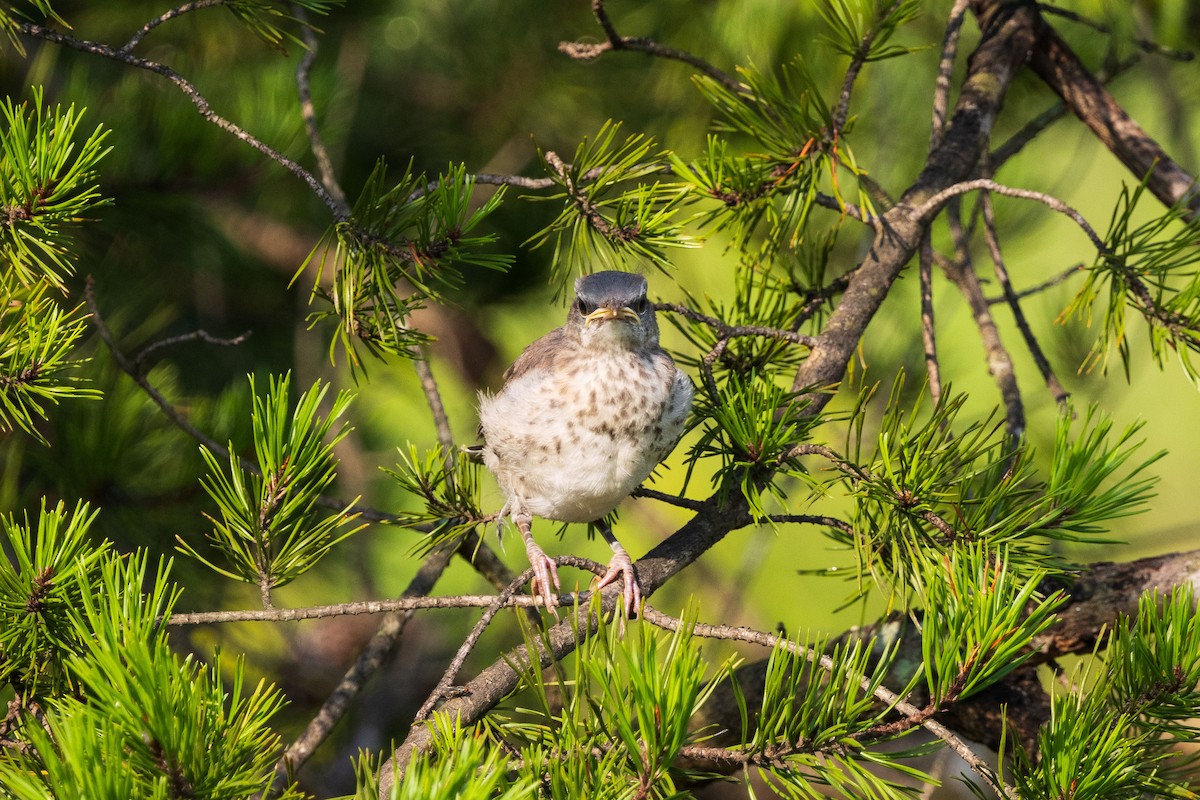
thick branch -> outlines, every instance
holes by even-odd
[[[462,691],[441,706],[442,712],[467,724],[477,721],[517,687],[521,673],[534,658],[542,668],[566,656],[595,631],[598,622],[582,609],[577,616],[565,619],[543,634],[548,650],[538,640],[538,651],[532,655],[526,646],[516,648],[502,656],[462,687]],[[740,494],[724,497],[719,493],[706,501],[695,517],[635,564],[644,597],[648,597],[668,580],[691,563],[731,531],[751,523],[744,498]],[[402,774],[413,755],[427,748],[433,736],[427,724],[414,725],[404,742],[380,769],[380,797],[389,797],[393,782]],[[614,586],[603,592],[603,612],[612,613],[619,599],[621,588]]]
[[[1137,178],[1147,177],[1147,188],[1165,205],[1172,206],[1182,202],[1189,209],[1188,218],[1193,220],[1200,211],[1200,197],[1195,190],[1196,179],[1170,157],[1154,139],[1124,111],[1104,86],[1083,64],[1052,27],[1039,17],[1035,23],[1036,43],[1029,63],[1040,78],[1061,97],[1066,105]]]
[[[945,134],[933,149],[921,173],[896,206],[884,213],[868,255],[856,272],[811,353],[796,374],[792,387],[797,391],[810,386],[828,386],[839,382],[867,327],[893,283],[918,248],[928,224],[913,213],[938,192],[971,177],[986,149],[991,130],[1011,80],[1026,58],[1034,40],[1034,12],[1026,7],[1010,7],[976,0],[976,12],[979,16],[984,37],[970,60],[968,74]],[[811,397],[810,413],[818,413],[829,399],[828,393]]]

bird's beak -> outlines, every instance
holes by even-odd
[[[623,317],[635,321],[640,319],[639,315],[631,307],[625,306],[618,309],[607,307],[601,307],[590,313],[584,316],[585,322],[601,322],[621,318]]]

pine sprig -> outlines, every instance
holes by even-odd
[[[70,617],[81,605],[80,587],[95,583],[103,560],[111,554],[108,542],[90,543],[88,532],[98,513],[82,502],[69,511],[63,502],[49,508],[43,500],[36,522],[9,516],[2,519],[5,549],[12,557],[0,559],[0,685],[13,686],[24,701],[61,693],[72,682],[65,661],[84,645]]]
[[[994,413],[985,420],[958,422],[966,398],[948,388],[928,414],[922,412],[923,393],[910,414],[900,399],[902,378],[895,383],[872,453],[864,453],[861,423],[851,425],[850,459],[830,454],[841,473],[834,480],[844,484],[857,504],[851,531],[830,528],[829,535],[855,550],[861,574],[870,574],[884,592],[922,591],[921,564],[941,558],[939,553],[982,542],[994,555],[1003,549],[1008,568],[1023,578],[1040,571],[1059,572],[1067,565],[1045,546],[1048,541],[1101,542],[1109,521],[1145,510],[1155,479],[1145,473],[1163,454],[1133,460],[1139,444],[1132,440],[1141,425],[1133,425],[1117,436],[1111,422],[1092,409],[1086,414],[1082,430],[1074,431],[1069,408],[1059,420],[1049,476],[1040,476],[1034,468],[1034,450],[1025,442],[1014,445],[1003,433]]]
[[[1188,213],[1187,205],[1178,205],[1142,224],[1134,224],[1134,214],[1146,190],[1145,180],[1132,190],[1123,186],[1104,239],[1104,246],[1075,297],[1061,315],[1065,318],[1080,316],[1090,325],[1096,305],[1102,306],[1100,333],[1083,367],[1099,366],[1106,372],[1111,353],[1115,349],[1128,376],[1132,356],[1127,311],[1134,310],[1148,323],[1147,332],[1152,357],[1161,366],[1170,354],[1176,354],[1190,378],[1200,384],[1200,366],[1192,361],[1200,349],[1200,268],[1200,253],[1194,245],[1200,232],[1200,223],[1184,221]]]
[[[0,760],[0,796],[29,800],[56,797],[93,797],[105,800],[134,797],[201,797],[238,799],[264,792],[272,783],[279,738],[268,725],[283,703],[279,691],[262,683],[249,688],[240,662],[226,681],[219,660],[210,666],[173,654],[160,619],[170,611],[178,591],[168,582],[165,565],[151,575],[144,552],[126,557],[104,556],[95,575],[76,574],[73,589],[80,601],[69,616],[82,646],[68,661],[75,689],[45,709],[43,718],[23,727],[31,748]],[[282,796],[300,797],[291,787]]]
[[[429,338],[410,324],[410,316],[430,299],[443,299],[446,291],[459,288],[463,283],[462,266],[505,270],[512,257],[480,251],[496,239],[495,235],[473,233],[500,204],[504,193],[502,188],[477,207],[473,204],[474,180],[461,165],[453,166],[432,182],[409,166],[396,183],[388,177],[386,164],[380,160],[367,180],[350,217],[330,227],[295,277],[314,260],[318,263],[313,296],[325,299],[332,308],[310,315],[312,325],[330,317],[338,322],[338,332],[329,345],[332,360],[339,345],[355,369],[361,368],[360,347],[376,357],[387,354],[411,357],[414,348]],[[327,266],[332,272],[332,285],[327,288],[322,281]]]
[[[735,662],[730,660],[718,666],[716,675],[710,678],[698,643],[684,627],[669,636],[647,626],[639,626],[635,636],[623,638],[617,625],[605,625],[582,644],[568,664],[558,663],[550,680],[536,667],[523,670],[523,679],[538,709],[517,709],[511,720],[494,725],[492,736],[510,750],[520,750],[523,768],[545,777],[552,797],[627,797],[640,786],[658,798],[676,796],[679,770],[673,765],[684,746],[703,740],[706,734],[689,729],[689,723],[722,681],[726,680]]]
[[[837,51],[861,62],[879,61],[904,55],[923,49],[889,44],[899,27],[919,17],[922,10],[919,0],[859,0],[855,3],[848,0],[825,0],[814,5],[831,31],[819,39]]]
[[[752,514],[761,519],[768,517],[767,494],[783,500],[787,494],[780,484],[780,476],[790,476],[812,481],[793,450],[826,418],[805,414],[806,403],[798,400],[804,393],[784,389],[767,375],[756,372],[744,374],[731,371],[720,385],[705,386],[694,401],[693,418],[699,421],[701,434],[688,452],[688,482],[699,461],[710,458],[720,460],[711,480],[724,492],[737,490],[748,500]]]
[[[1194,742],[1196,729],[1193,720],[1200,715],[1200,695],[1195,688],[1200,677],[1200,623],[1195,612],[1196,598],[1190,587],[1177,587],[1167,598],[1151,591],[1141,597],[1136,620],[1122,619],[1108,639],[1106,657],[1082,668],[1071,683],[1077,688],[1053,697],[1051,719],[1038,733],[1035,754],[1018,750],[1012,764],[1013,780],[1022,798],[1096,798],[1152,796],[1193,797],[1189,776],[1174,769],[1191,763],[1189,755],[1172,746],[1181,740]]]
[[[87,321],[78,308],[67,312],[47,296],[48,284],[42,283],[31,289],[19,289],[7,295],[5,304],[0,307],[0,431],[23,430],[44,444],[46,440],[37,429],[37,420],[46,418],[46,404],[73,398],[99,398],[100,392],[80,385],[84,380],[70,373],[87,360],[73,358],[75,347],[86,330]]]
[[[90,213],[110,201],[101,196],[97,182],[96,164],[111,150],[103,145],[109,132],[99,126],[85,137],[79,129],[85,110],[43,107],[41,88],[35,87],[30,101],[16,105],[9,97],[0,100],[0,241],[0,294],[6,295],[44,280],[62,290],[64,277],[74,272],[74,258],[70,251],[72,229]]]
[[[1060,591],[1044,598],[1037,591],[1045,573],[1019,577],[1009,568],[1006,551],[992,552],[978,543],[956,549],[942,560],[927,562],[919,598],[925,611],[922,620],[922,650],[932,705],[936,707],[970,696],[1019,668],[1032,655],[1031,642],[1055,621],[1055,614],[1066,598]]]
[[[542,153],[547,170],[558,191],[540,199],[563,202],[563,209],[551,223],[530,237],[525,244],[537,249],[553,241],[554,282],[563,290],[572,274],[603,269],[631,269],[647,263],[665,271],[669,268],[668,250],[697,245],[685,231],[678,214],[686,189],[675,183],[645,180],[663,171],[666,155],[651,138],[639,133],[619,139],[621,124],[606,122],[595,136],[581,141],[569,165],[553,152]]]
[[[52,3],[47,0],[25,0],[25,4],[35,11],[36,15],[21,10],[9,3],[0,4],[0,32],[7,38],[9,43],[19,57],[24,58],[26,54],[23,41],[18,35],[17,22],[27,20],[38,21],[38,16],[51,21],[65,28],[71,27],[52,7]]]
[[[385,473],[395,480],[401,489],[419,499],[424,507],[418,510],[402,511],[395,515],[395,522],[404,526],[428,528],[433,534],[420,540],[418,550],[423,553],[489,518],[481,509],[482,500],[479,479],[479,465],[469,458],[459,457],[449,463],[440,445],[422,453],[411,442],[406,449],[399,449],[400,460],[395,469],[384,469]]]
[[[358,515],[350,512],[353,503],[338,513],[320,517],[315,508],[320,497],[335,481],[337,461],[332,448],[350,431],[345,423],[335,429],[335,422],[345,413],[352,396],[343,390],[334,400],[327,416],[320,415],[319,407],[330,387],[316,383],[301,395],[293,411],[289,405],[290,375],[271,379],[266,396],[254,395],[253,438],[257,469],[252,471],[242,465],[231,442],[229,463],[223,466],[218,456],[206,448],[200,450],[210,470],[202,485],[218,507],[218,516],[207,516],[214,528],[205,537],[221,560],[204,556],[180,536],[178,549],[220,573],[234,579],[256,584],[269,605],[271,589],[287,584],[316,565],[334,545],[366,526],[352,526]],[[250,378],[251,393],[255,391],[254,377]]]
[[[703,75],[696,78],[699,89],[720,115],[718,130],[725,135],[743,135],[755,142],[752,155],[732,155],[728,138],[710,135],[705,155],[691,163],[672,155],[672,169],[690,186],[690,199],[696,202],[716,200],[720,203],[699,214],[700,225],[715,230],[728,230],[733,237],[732,246],[747,253],[757,248],[757,257],[772,258],[784,250],[797,248],[805,239],[809,215],[823,180],[829,180],[836,202],[845,205],[838,177],[840,167],[854,175],[861,174],[840,130],[835,136],[832,112],[811,72],[801,60],[795,60],[773,75],[751,68],[738,68],[744,83],[739,91]],[[859,207],[872,214],[870,197],[860,188],[856,194]]]
[[[304,46],[304,41],[286,27],[309,24],[295,9],[325,16],[330,10],[343,4],[344,0],[299,0],[295,2],[285,3],[268,0],[226,0],[223,4],[236,18],[261,40],[274,49],[285,51],[285,44],[289,42]]]

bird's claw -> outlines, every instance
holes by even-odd
[[[530,539],[526,545],[527,554],[534,573],[531,583],[531,593],[536,598],[540,598],[548,611],[557,619],[558,615],[557,608],[561,587],[555,562],[550,558],[535,544]]]
[[[597,582],[596,589],[601,590],[607,586],[613,584],[620,578],[624,579],[622,612],[620,620],[623,633],[625,619],[636,616],[640,607],[642,599],[642,593],[632,561],[626,552],[620,550],[615,552],[609,564],[608,571]]]

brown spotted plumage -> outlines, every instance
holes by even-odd
[[[623,272],[600,272],[580,278],[566,324],[530,344],[505,374],[505,384],[495,395],[480,395],[480,424],[485,443],[481,451],[485,465],[493,472],[508,501],[500,513],[511,518],[521,532],[534,571],[533,590],[551,609],[560,586],[555,566],[533,539],[530,528],[533,515],[561,522],[595,522],[615,552],[607,574],[599,582],[600,588],[624,577],[625,612],[632,615],[640,603],[640,590],[630,558],[603,521],[673,449],[683,429],[694,391],[690,381],[660,346],[655,311],[647,299],[647,282],[642,276]]]

